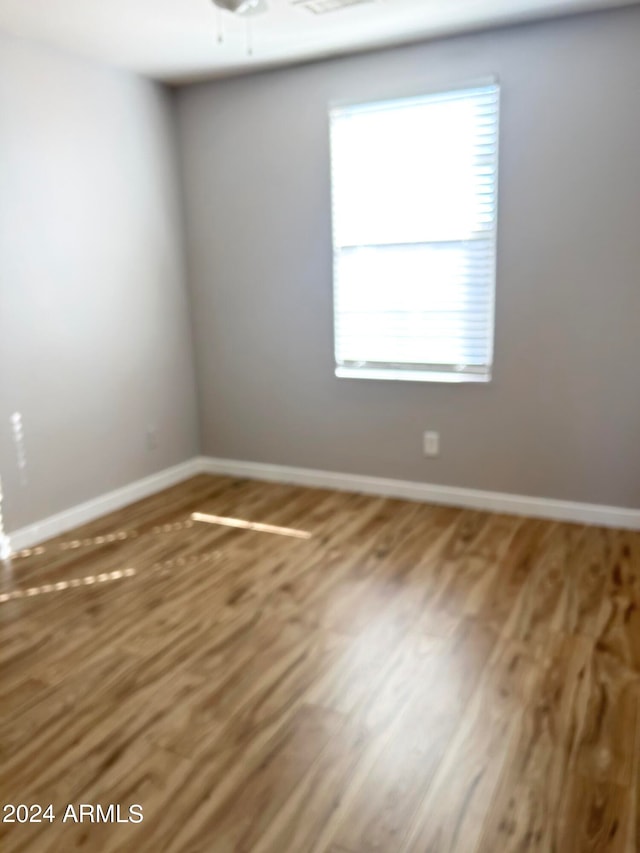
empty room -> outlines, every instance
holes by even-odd
[[[6,853],[640,853],[640,3],[635,0],[54,0],[0,0],[0,849]]]

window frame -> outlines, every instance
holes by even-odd
[[[346,101],[334,101],[329,104],[329,156],[331,167],[330,171],[332,278],[332,332],[334,375],[338,378],[428,383],[471,384],[492,382],[495,362],[496,318],[496,306],[498,291],[498,235],[500,200],[500,156],[502,85],[496,74],[482,77],[409,93],[399,94],[368,100]],[[491,337],[491,361],[486,370],[467,365],[458,371],[453,365],[451,370],[443,371],[441,365],[415,364],[386,362],[382,363],[367,362],[365,366],[357,367],[340,364],[337,357],[336,268],[339,251],[336,245],[335,224],[335,198],[336,190],[333,178],[333,128],[334,114],[353,109],[372,109],[426,99],[449,96],[486,87],[495,87],[497,91],[496,112],[496,141],[494,189],[495,213],[492,228],[486,232],[491,235],[493,250],[492,262],[493,296],[489,310]],[[432,241],[436,244],[444,241]]]

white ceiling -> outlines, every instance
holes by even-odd
[[[266,0],[270,11],[252,18],[254,56],[247,56],[245,21],[225,12],[221,14],[225,36],[222,45],[217,42],[217,13],[210,0],[0,0],[0,29],[17,36],[34,39],[168,81],[175,81],[226,75],[247,70],[416,40],[424,37],[570,13],[635,4],[640,0],[374,0],[318,16],[288,0]]]

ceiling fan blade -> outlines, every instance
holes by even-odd
[[[213,4],[217,7],[221,9],[243,17],[247,17],[253,15],[260,14],[268,10],[267,0],[212,0]]]

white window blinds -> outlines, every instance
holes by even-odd
[[[488,381],[492,364],[495,275],[499,90],[496,84],[423,97],[337,109],[331,112],[334,257],[334,296],[336,375],[366,378],[459,381]]]

